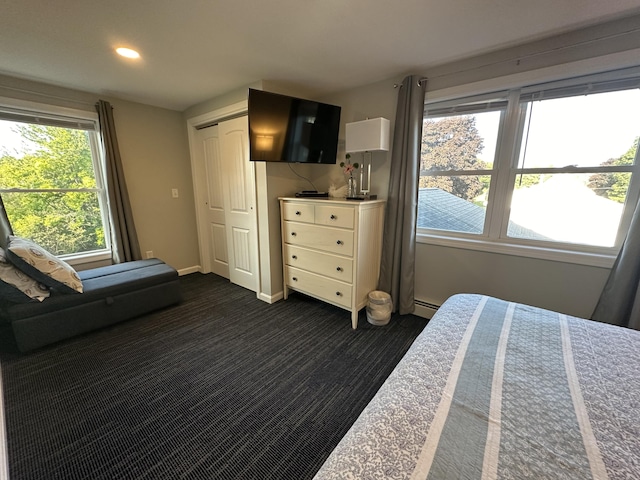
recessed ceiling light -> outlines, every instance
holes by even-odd
[[[116,52],[120,55],[129,58],[139,58],[140,54],[136,51],[132,49],[123,47],[118,47],[120,48],[116,48]]]

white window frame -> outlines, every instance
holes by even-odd
[[[636,68],[621,70],[508,90],[501,89],[493,93],[442,101],[434,100],[425,102],[425,118],[428,109],[459,105],[473,101],[485,101],[490,98],[508,97],[507,111],[501,116],[501,126],[497,142],[483,234],[473,234],[423,228],[417,228],[417,242],[421,243],[480,251],[602,267],[611,267],[628,231],[634,209],[640,196],[640,161],[637,157],[634,165],[623,168],[632,174],[628,192],[614,246],[602,247],[516,238],[507,236],[511,199],[516,177],[519,173],[591,173],[595,170],[608,171],[607,167],[578,168],[574,167],[536,169],[528,168],[517,168],[526,111],[521,107],[520,96],[538,90],[549,90],[553,88],[570,88],[575,85],[618,80],[624,85],[637,78],[640,86],[640,70]],[[446,171],[446,175],[474,174],[470,169],[462,172]]]
[[[0,112],[20,114],[37,118],[49,118],[65,120],[71,122],[79,122],[83,124],[91,124],[92,128],[88,130],[96,183],[96,189],[22,189],[18,188],[6,189],[0,189],[0,194],[6,193],[73,192],[93,192],[97,194],[104,228],[105,242],[105,248],[96,250],[58,256],[71,265],[79,265],[96,262],[110,261],[112,257],[111,240],[111,228],[109,218],[109,204],[107,195],[105,171],[105,159],[103,150],[101,146],[98,114],[94,112],[4,97],[0,97]]]

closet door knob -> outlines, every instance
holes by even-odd
[[[340,240],[338,240],[337,243],[337,245],[343,245],[343,242]]]

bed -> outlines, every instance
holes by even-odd
[[[314,479],[581,479],[640,479],[640,332],[480,295],[454,295],[444,303],[381,388],[317,473]]]

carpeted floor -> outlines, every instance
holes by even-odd
[[[5,400],[10,474],[12,480],[45,479],[311,479],[426,324],[426,320],[415,316],[394,316],[387,327],[369,326],[363,309],[357,331],[352,331],[348,312],[298,294],[271,305],[256,299],[255,294],[216,276],[196,274],[180,277],[185,301],[179,305],[25,355],[3,353],[0,358]]]

